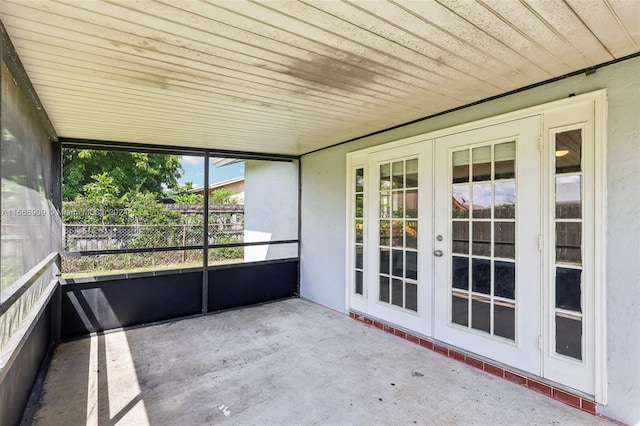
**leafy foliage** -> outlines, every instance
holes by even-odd
[[[176,182],[182,171],[178,157],[167,155],[64,149],[63,204],[62,216],[64,224],[76,226],[67,228],[65,246],[67,250],[86,250],[89,244],[107,244],[98,248],[142,248],[199,245],[203,242],[203,195],[187,192],[194,186],[189,182],[180,188]],[[180,250],[168,252],[124,254],[66,258],[63,269],[67,273],[94,273],[98,271],[131,270],[148,268],[152,269],[192,264],[196,266],[201,260],[201,250]],[[224,244],[242,240],[242,227],[243,215],[234,211],[209,213],[209,238],[211,243]],[[242,260],[244,252],[243,246],[210,249],[210,261],[223,262]],[[209,205],[230,205],[239,203],[231,190],[223,188],[212,191]],[[161,199],[171,196],[176,203],[187,205],[186,211],[160,203]]]
[[[95,181],[85,184],[83,187],[87,197],[90,200],[96,201],[102,204],[117,201],[120,190],[114,184],[114,179],[105,172],[98,175],[93,175],[92,178]]]
[[[234,197],[235,193],[228,188],[219,188],[214,190],[210,193],[209,200],[210,205],[233,205],[238,204],[238,200]]]
[[[203,205],[204,201],[204,198],[202,194],[195,194],[179,193],[173,198],[176,203],[182,204],[199,205]]]
[[[169,189],[178,190],[178,178],[184,173],[178,156],[172,155],[79,149],[63,149],[63,200],[68,201],[89,195],[89,190],[97,191],[103,188],[107,183],[114,188],[112,194],[119,195],[139,192],[152,194],[156,199],[161,199],[163,192],[163,185]]]

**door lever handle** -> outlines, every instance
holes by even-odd
[[[436,250],[432,253],[437,257],[442,257],[443,255],[443,251],[441,250]]]

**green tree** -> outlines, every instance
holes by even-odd
[[[203,205],[204,198],[202,194],[194,194],[182,193],[175,196],[174,199],[175,202],[180,204]]]
[[[199,194],[189,193],[193,188],[193,182],[187,181],[174,192],[173,197],[174,202],[180,204],[203,205],[203,195]]]
[[[219,188],[212,191],[209,198],[209,205],[233,205],[238,204],[238,200],[234,197],[235,193],[227,188]]]
[[[118,199],[119,189],[114,184],[114,179],[105,172],[99,175],[94,175],[91,177],[94,181],[87,184],[83,187],[88,200],[103,204],[113,202]]]
[[[113,188],[116,195],[121,195],[140,192],[153,194],[156,199],[160,199],[165,188],[173,190],[178,190],[178,180],[184,171],[181,166],[179,157],[175,155],[139,153],[113,151],[78,149],[63,149],[63,194],[64,200],[68,201],[87,196],[90,189],[98,189],[95,184],[103,184],[108,181]],[[103,183],[97,182],[94,176],[99,176]]]

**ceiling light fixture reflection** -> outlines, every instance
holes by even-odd
[[[558,150],[555,152],[555,156],[557,157],[561,157],[566,156],[569,152],[569,150]]]

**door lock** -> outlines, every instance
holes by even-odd
[[[437,257],[442,257],[443,255],[443,251],[441,250],[436,250],[432,253]]]

